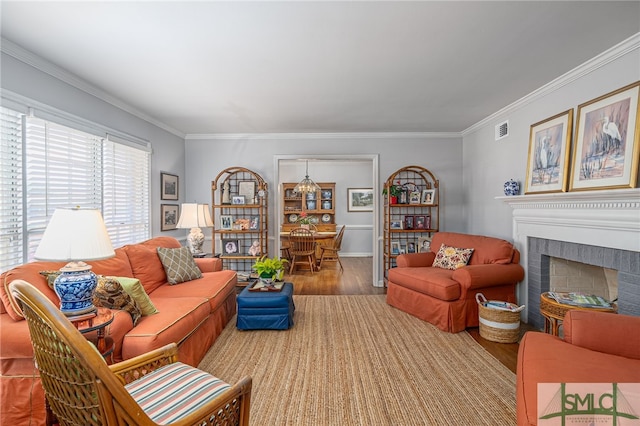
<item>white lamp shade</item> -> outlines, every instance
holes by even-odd
[[[176,226],[178,228],[214,227],[208,204],[183,203],[181,207],[181,212],[179,220]]]
[[[61,261],[97,260],[113,257],[115,254],[100,211],[95,209],[86,209],[75,208],[71,209],[55,209],[34,256],[38,260]]]

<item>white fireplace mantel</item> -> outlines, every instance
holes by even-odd
[[[617,190],[587,191],[495,197],[511,206],[513,210],[512,230],[514,243],[522,255],[521,263],[526,269],[528,260],[527,243],[529,237],[533,237],[596,246],[640,252],[640,189],[621,189]],[[525,273],[525,279],[518,289],[518,296],[521,303],[527,303],[527,278]]]

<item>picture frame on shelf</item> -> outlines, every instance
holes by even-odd
[[[390,244],[391,250],[391,254],[394,255],[399,255],[400,253],[400,242],[396,241],[391,241]]]
[[[233,221],[233,217],[230,215],[221,215],[220,218],[221,225],[220,229],[223,230],[232,230]]]
[[[400,243],[400,254],[406,254],[407,252],[407,244],[405,243]]]
[[[407,244],[407,253],[417,253],[416,244],[414,241],[408,241]]]
[[[414,229],[414,216],[412,215],[406,215],[405,214],[404,219],[403,229],[407,230],[411,230]]]
[[[238,181],[238,196],[245,196],[245,202],[248,204],[254,204],[255,195],[256,193],[256,181]]]
[[[399,230],[403,229],[403,221],[399,220],[394,220],[390,221],[390,229],[395,229]]]
[[[258,230],[259,228],[259,216],[252,216],[250,219],[249,229],[252,230]]]
[[[626,86],[578,106],[576,130],[576,136],[573,142],[573,156],[571,170],[570,191],[623,188],[635,188],[637,184],[638,166],[640,159],[640,112],[638,105],[640,90],[640,81]]]
[[[421,204],[421,195],[420,191],[411,191],[409,195],[409,204]]]
[[[240,239],[222,239],[222,250],[224,255],[231,256],[236,256],[240,255]]]
[[[177,224],[179,217],[179,205],[175,204],[161,204],[161,231],[168,231],[177,229]]]
[[[422,230],[427,229],[426,222],[426,216],[424,215],[417,215],[415,216],[414,217],[414,228],[420,230]]]
[[[421,198],[421,202],[419,203],[426,205],[434,205],[435,203],[435,189],[426,189],[422,191]]]
[[[236,196],[232,196],[231,203],[233,205],[245,205],[245,196],[243,195],[234,195]]]
[[[531,125],[527,166],[526,173],[525,194],[563,192],[567,191],[567,184],[573,124],[573,108]]]
[[[161,200],[170,200],[177,201],[179,198],[179,176],[163,172],[161,172]]]
[[[347,210],[350,212],[372,212],[373,208],[374,196],[372,188],[347,188],[347,199],[348,197]]]
[[[431,238],[429,237],[419,237],[418,240],[418,252],[421,253],[425,253],[430,251],[431,242]]]

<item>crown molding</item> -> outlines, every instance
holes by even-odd
[[[545,96],[602,67],[631,52],[640,48],[640,32],[639,32],[579,66],[512,103],[466,129],[460,133],[463,137],[468,135],[489,124],[493,126],[495,122],[502,117],[519,109]]]
[[[346,138],[351,139],[442,139],[462,138],[462,134],[458,132],[344,132],[342,133],[223,133],[201,134],[189,134],[185,135],[185,140],[289,140],[310,139],[337,140]]]
[[[155,126],[160,128],[181,138],[184,138],[185,134],[163,123],[119,99],[96,87],[87,81],[73,74],[35,54],[4,38],[0,38],[0,51],[18,60],[58,79],[74,87],[110,104]]]

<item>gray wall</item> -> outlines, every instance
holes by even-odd
[[[179,201],[162,201],[171,204],[183,202],[185,191],[185,162],[184,139],[135,116],[65,82],[2,52],[0,73],[2,77],[0,83],[2,88],[87,120],[106,126],[151,142],[153,151],[151,165],[151,191],[152,235],[170,235],[176,237],[185,237],[185,230],[180,230],[160,232],[160,172],[163,171],[180,176]]]
[[[463,213],[462,158],[462,138],[422,135],[360,135],[351,137],[347,135],[301,135],[276,136],[265,135],[241,137],[226,139],[214,137],[192,139],[188,137],[186,141],[187,182],[186,197],[190,202],[211,203],[210,183],[222,169],[232,166],[246,167],[260,174],[270,187],[269,212],[275,212],[279,181],[275,183],[274,156],[290,155],[302,158],[312,158],[319,155],[350,155],[379,154],[379,169],[378,186],[380,190],[388,177],[399,168],[413,164],[425,167],[434,173],[441,183],[441,213],[442,229],[463,232],[466,226]],[[346,202],[346,187],[373,187],[370,177],[371,169],[358,163],[353,167],[345,167],[334,161],[321,162],[310,162],[309,173],[313,180],[337,182],[337,198],[344,208]],[[348,213],[344,210],[338,217],[338,224],[346,224],[353,230],[370,225],[373,219],[381,221],[381,209],[375,215],[362,213]],[[344,255],[372,253],[371,238],[365,235],[358,235],[348,244],[345,237]],[[272,239],[279,230],[271,223],[269,234]],[[295,181],[304,178],[304,169],[302,165]]]
[[[585,68],[590,71],[584,75],[578,74],[565,79],[554,90],[543,91],[543,95],[537,96],[517,108],[509,109],[505,114],[496,114],[489,123],[463,136],[464,199],[466,226],[468,232],[493,236],[512,240],[512,209],[501,200],[496,200],[495,196],[503,196],[503,185],[506,180],[513,179],[521,182],[521,194],[524,193],[530,129],[531,125],[569,109],[574,108],[574,130],[577,117],[577,106],[636,81],[640,80],[640,51],[636,44],[635,48],[619,56],[607,55],[597,63]],[[510,136],[495,142],[494,126],[507,118],[510,125]]]

